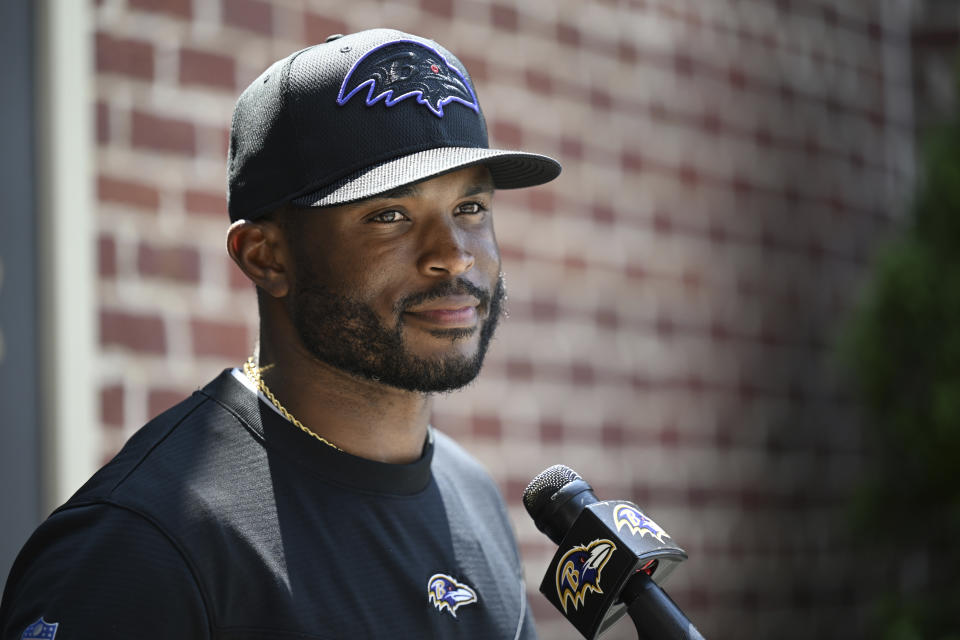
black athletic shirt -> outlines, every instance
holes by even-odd
[[[336,451],[296,429],[227,371],[189,398],[153,420],[134,435],[118,455],[38,528],[14,563],[0,607],[0,638],[216,638],[229,639],[358,638],[536,638],[524,591],[515,541],[498,490],[481,466],[449,438],[433,430],[419,461],[401,465],[378,463]]]

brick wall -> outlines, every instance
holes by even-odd
[[[438,398],[434,424],[451,433],[486,463],[506,494],[521,547],[542,638],[577,637],[535,590],[553,550],[521,510],[520,493],[533,474],[560,461],[580,470],[602,497],[634,499],[659,521],[691,555],[667,586],[709,638],[856,638],[866,584],[843,524],[845,501],[862,455],[857,410],[834,367],[831,350],[878,242],[899,218],[913,178],[909,19],[901,2],[801,0],[531,0],[521,3],[484,0],[308,2],[297,0],[102,0],[92,3],[96,18],[96,62],[100,349],[97,363],[106,458],[143,422],[250,352],[257,328],[253,291],[226,256],[225,165],[229,117],[237,94],[271,61],[334,33],[387,25],[435,38],[453,49],[472,72],[495,145],[545,152],[564,162],[563,177],[545,188],[497,194],[497,224],[509,289],[508,314],[480,381],[461,393]],[[627,622],[608,637],[635,637]]]
[[[918,131],[922,134],[951,116],[956,109],[958,76],[960,61],[960,5],[950,0],[924,0],[917,4],[911,37],[915,104],[914,118]]]

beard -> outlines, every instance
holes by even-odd
[[[359,300],[321,286],[300,287],[299,283],[310,280],[298,273],[297,284],[289,304],[293,323],[302,343],[315,358],[348,373],[405,390],[425,393],[450,391],[466,385],[478,375],[501,314],[506,291],[502,275],[498,279],[493,292],[478,287],[462,278],[446,281],[428,291],[407,296],[396,303],[393,310],[394,327],[385,326],[372,307]],[[449,339],[453,342],[465,339],[480,331],[477,351],[471,356],[456,353],[427,359],[411,353],[403,340],[404,312],[413,306],[450,295],[471,295],[479,299],[478,316],[483,319],[478,327],[430,330],[435,337]]]

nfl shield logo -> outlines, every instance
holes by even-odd
[[[21,636],[21,640],[54,640],[59,623],[47,623],[42,616],[38,620],[27,627]]]

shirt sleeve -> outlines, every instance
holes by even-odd
[[[32,631],[25,637],[41,637],[62,640],[73,638],[210,638],[210,626],[202,594],[186,561],[168,537],[144,517],[118,506],[98,504],[72,508],[56,513],[40,526],[22,550],[11,571],[0,607],[0,640],[22,640],[28,627]]]

